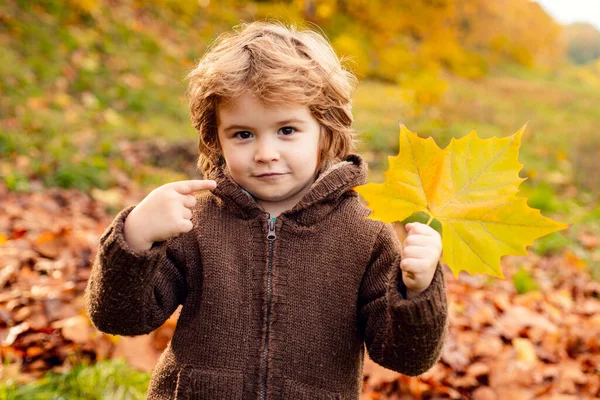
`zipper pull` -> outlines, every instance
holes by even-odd
[[[268,232],[267,239],[271,241],[275,240],[276,238],[275,227],[275,223],[273,220],[269,219],[268,222]]]

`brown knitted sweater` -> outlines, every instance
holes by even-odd
[[[322,174],[301,202],[269,224],[268,214],[222,170],[212,177],[218,184],[216,190],[200,194],[193,216],[194,228],[186,234],[155,244],[149,251],[137,252],[128,247],[123,235],[124,222],[132,207],[122,210],[102,236],[86,292],[87,309],[94,324],[100,331],[127,336],[146,334],[157,328],[172,314],[179,304],[183,304],[174,335],[153,371],[148,393],[148,399],[265,400],[283,399],[304,400],[335,399],[358,400],[361,387],[365,344],[371,358],[380,365],[407,375],[418,375],[429,369],[439,358],[447,329],[447,304],[444,279],[440,264],[429,288],[409,301],[399,272],[400,244],[391,226],[365,218],[370,211],[361,204],[352,188],[365,183],[367,168],[359,156],[351,155],[343,166]]]

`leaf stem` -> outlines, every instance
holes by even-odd
[[[430,216],[429,220],[428,220],[427,224],[429,227],[434,218],[433,216]]]

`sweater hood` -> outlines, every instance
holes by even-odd
[[[357,196],[353,188],[366,183],[368,166],[358,154],[351,154],[345,160],[336,163],[330,162],[324,165],[310,189],[305,195],[292,209],[285,211],[280,215],[297,222],[302,225],[309,226],[320,220],[332,211],[345,196]],[[266,219],[266,213],[251,195],[236,183],[224,167],[206,177],[217,181],[217,186],[212,192],[221,202],[222,207],[232,206],[243,219],[252,219],[264,215]]]

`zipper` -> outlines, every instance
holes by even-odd
[[[269,245],[268,250],[268,264],[267,287],[267,304],[266,323],[265,346],[262,357],[263,372],[263,376],[261,390],[261,400],[265,400],[266,398],[267,375],[268,369],[268,362],[267,362],[269,338],[270,313],[271,303],[271,282],[273,263],[273,254],[274,242],[276,238],[275,227],[275,222],[271,220],[270,214],[268,217],[268,230],[267,237]]]

